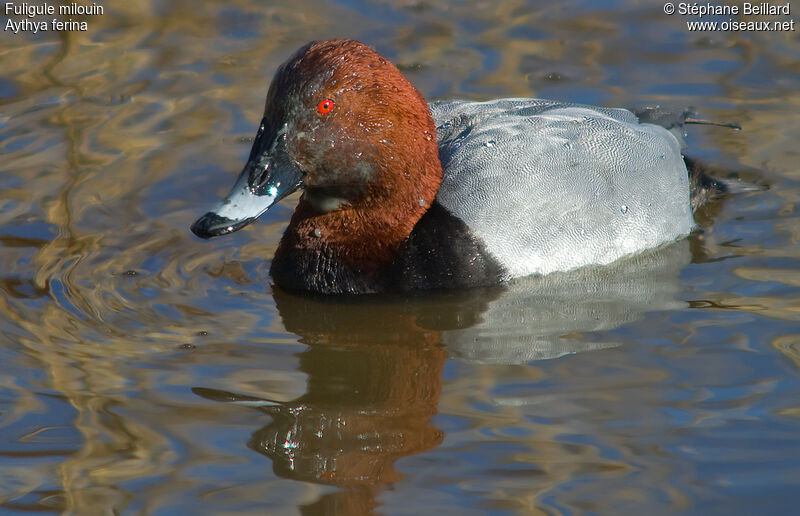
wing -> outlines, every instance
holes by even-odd
[[[607,264],[623,256],[657,246],[690,233],[694,225],[689,197],[688,178],[677,137],[662,127],[642,123],[628,110],[599,108],[534,99],[506,99],[482,103],[458,101],[432,103],[444,178],[436,200],[451,213],[463,221],[513,277],[567,270],[591,264]]]

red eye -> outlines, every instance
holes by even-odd
[[[330,99],[325,99],[318,103],[317,108],[318,113],[323,114],[328,114],[333,110],[334,106],[334,101]]]

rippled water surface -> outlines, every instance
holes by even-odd
[[[129,514],[794,514],[800,499],[800,217],[795,208],[800,196],[800,45],[797,32],[689,32],[686,17],[664,15],[662,3],[631,1],[525,2],[521,0],[443,3],[424,0],[255,2],[112,0],[102,16],[74,17],[88,22],[88,31],[0,34],[0,513]],[[248,153],[275,66],[306,41],[335,36],[357,37],[391,58],[428,99],[533,96],[612,106],[646,103],[696,107],[708,119],[740,122],[742,131],[696,126],[689,129],[690,152],[761,188],[709,206],[696,216],[702,230],[683,241],[606,268],[518,281],[505,289],[362,301],[318,299],[287,294],[271,287],[268,264],[297,197],[288,198],[249,229],[207,243],[190,235],[188,225],[230,186]]]

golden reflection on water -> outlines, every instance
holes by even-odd
[[[657,7],[631,2],[394,2],[156,2],[107,2],[105,15],[91,18],[89,31],[25,36],[0,33],[0,352],[5,371],[0,377],[0,504],[4,511],[42,511],[74,514],[180,511],[341,514],[448,508],[533,514],[619,510],[664,513],[696,509],[703,498],[743,502],[720,485],[754,485],[731,473],[740,454],[778,490],[792,488],[781,454],[742,439],[717,460],[714,447],[747,420],[765,425],[742,433],[753,439],[796,418],[798,279],[800,224],[797,217],[798,41],[794,34],[690,34]],[[740,122],[743,132],[692,127],[689,148],[734,168],[751,167],[742,177],[771,188],[738,196],[697,216],[703,232],[676,246],[598,275],[591,272],[513,286],[507,290],[348,305],[270,291],[268,265],[294,198],[247,230],[211,243],[195,240],[186,228],[232,182],[255,131],[269,77],[290,52],[308,40],[333,36],[358,37],[390,56],[428,98],[541,96],[609,105],[628,105],[637,101],[696,106],[710,118]],[[228,403],[225,395],[275,401],[257,410]],[[798,449],[788,430],[771,436],[786,450]]]

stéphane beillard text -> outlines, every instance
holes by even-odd
[[[677,11],[678,15],[687,15],[696,16],[700,18],[704,16],[739,15],[789,15],[791,10],[790,2],[783,4],[772,4],[767,2],[755,3],[744,2],[742,6],[725,4],[720,5],[709,3],[679,3]]]

